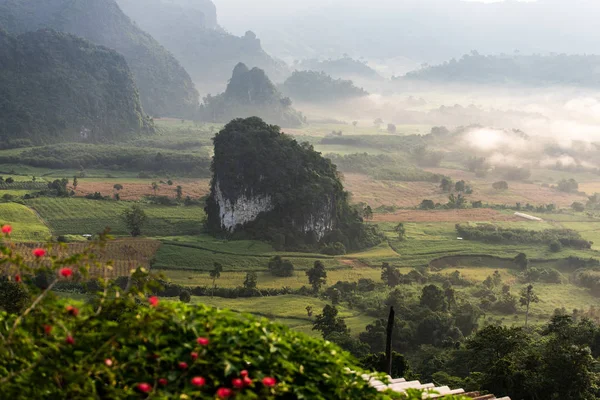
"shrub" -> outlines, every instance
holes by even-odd
[[[508,188],[508,183],[505,181],[499,181],[492,184],[492,187],[497,190],[507,190]]]
[[[330,255],[345,255],[346,253],[346,248],[343,243],[339,242],[334,242],[336,243],[329,243],[324,246],[321,250],[322,255],[323,254]]]
[[[549,245],[550,251],[554,252],[558,252],[562,251],[562,246],[561,242],[557,240],[553,240]]]
[[[180,301],[184,303],[189,303],[191,300],[191,295],[189,291],[187,290],[182,290],[179,296]]]
[[[275,256],[269,261],[268,268],[271,274],[275,276],[284,277],[288,277],[293,276],[294,271],[294,267],[291,261],[282,259],[280,256]]]
[[[427,199],[422,201],[419,207],[420,209],[429,210],[434,209],[435,207],[435,205],[433,201]]]

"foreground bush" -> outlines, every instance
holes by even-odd
[[[65,298],[57,298],[51,291],[57,284],[85,278],[88,268],[96,264],[93,248],[79,255],[62,259],[54,255],[53,249],[33,249],[29,260],[14,254],[10,245],[0,245],[0,262],[6,281],[20,290],[12,290],[26,303],[14,302],[0,313],[0,391],[2,399],[129,399],[144,398],[167,399],[277,399],[362,399],[421,398],[421,393],[415,392],[408,397],[398,394],[383,394],[372,388],[354,370],[354,360],[332,343],[310,338],[283,326],[249,316],[202,306],[192,306],[178,302],[161,301],[158,297],[145,295],[154,286],[154,280],[142,270],[135,271],[125,290],[101,281],[102,290],[84,305]],[[28,278],[46,270],[46,282]],[[8,237],[11,228],[4,226],[3,231]]]

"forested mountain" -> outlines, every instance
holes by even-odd
[[[25,33],[15,37],[0,29],[0,121],[0,144],[5,147],[34,143],[36,144],[53,141],[57,139],[103,141],[124,138],[135,133],[152,132],[153,126],[142,110],[135,84],[125,59],[115,51],[96,45],[72,35],[46,30]]]
[[[204,94],[217,93],[223,90],[230,71],[240,62],[259,67],[275,80],[283,80],[289,72],[285,64],[272,58],[262,49],[260,40],[249,30],[242,38],[225,32],[217,23],[215,5],[209,0],[117,0],[123,11],[138,23],[140,27],[148,32],[173,53],[191,75],[199,91]]]
[[[216,96],[207,96],[201,108],[202,119],[211,122],[227,122],[233,118],[258,116],[264,119],[269,123],[287,127],[298,127],[305,121],[303,115],[291,107],[291,100],[282,96],[263,70],[256,68],[249,69],[245,64],[239,63],[234,69],[226,91]]]
[[[296,63],[295,67],[299,70],[310,70],[323,72],[336,78],[342,78],[351,79],[360,77],[361,78],[377,79],[382,77],[377,72],[366,64],[358,60],[353,59],[349,56],[346,56],[336,59],[318,60],[320,59],[309,59]]]
[[[327,102],[338,101],[346,99],[366,96],[370,94],[363,89],[356,86],[349,80],[335,79],[323,72],[309,71],[295,71],[281,86],[282,92],[286,95],[297,101],[319,102]]]
[[[519,84],[536,86],[545,85],[564,85],[590,87],[600,87],[600,56],[594,55],[526,55],[486,56],[473,52],[464,56],[458,61],[454,59],[439,65],[429,66],[407,74],[403,79],[422,80],[436,82],[450,82],[488,84]]]
[[[50,28],[83,37],[94,43],[114,49],[125,56],[140,92],[140,96],[145,112],[155,116],[169,116],[184,117],[193,116],[198,106],[198,94],[191,79],[185,70],[174,57],[151,36],[136,26],[121,10],[114,0],[0,0],[0,26],[15,34],[27,31],[33,31],[43,28]]]

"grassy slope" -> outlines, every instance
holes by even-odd
[[[32,241],[36,242],[45,241],[49,239],[51,235],[49,228],[42,222],[32,210],[23,205],[15,203],[0,203],[0,225],[8,224],[12,225],[13,229],[12,239],[18,241]]]

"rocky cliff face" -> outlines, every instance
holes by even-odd
[[[215,198],[219,211],[220,224],[223,230],[231,233],[235,231],[236,227],[244,225],[257,219],[260,213],[272,211],[273,207],[271,196],[267,195],[246,196],[245,194],[241,194],[236,198],[232,200],[226,198],[220,188],[218,180],[215,184],[214,193]]]

